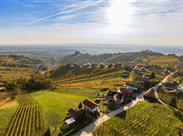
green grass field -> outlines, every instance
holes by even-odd
[[[13,102],[10,102],[0,107],[0,136],[4,136],[2,135],[6,133],[5,132],[9,124],[12,119],[15,112],[16,112],[17,106],[18,106],[16,101],[11,101]]]
[[[105,123],[97,129],[95,133],[99,136],[110,136],[114,135],[133,136],[143,136],[141,135],[148,136],[152,136],[156,135],[161,136],[178,135],[178,133],[176,127],[183,123],[180,121],[182,120],[182,116],[178,115],[171,109],[162,105],[157,104],[145,103],[143,102],[141,103],[129,110],[112,118]]]
[[[58,126],[61,125],[65,118],[67,114],[68,109],[71,108],[78,108],[76,107],[80,104],[78,103],[81,102],[85,99],[88,98],[92,100],[94,99],[97,93],[97,91],[95,90],[83,90],[65,89],[59,89],[61,90],[57,90],[51,91],[47,90],[36,92],[32,94],[33,98],[41,105],[43,112],[43,113],[45,120],[47,126],[52,127]]]

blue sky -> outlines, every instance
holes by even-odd
[[[0,44],[69,44],[80,43],[84,44],[91,43],[99,43],[106,44],[104,43],[125,44],[148,44],[183,45],[183,0],[108,0],[0,0]]]

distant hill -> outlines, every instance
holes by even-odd
[[[76,64],[91,63],[133,63],[144,62],[146,59],[147,58],[155,56],[163,56],[163,54],[157,53],[149,50],[145,50],[145,51],[138,52],[122,53],[117,53],[105,54],[95,55],[85,54],[78,52],[77,52],[74,54],[66,56],[60,59],[59,62],[61,64]]]
[[[38,59],[31,58],[23,56],[13,55],[0,55],[0,66],[9,67],[36,67],[34,66],[39,65],[43,63],[44,62]]]
[[[15,55],[0,55],[0,80],[7,81],[12,81],[17,79],[21,77],[25,77],[29,76],[35,72],[42,71],[40,72],[47,70],[47,67],[45,63],[41,60],[33,58],[23,56]]]

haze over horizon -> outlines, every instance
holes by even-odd
[[[128,44],[132,45],[136,44],[161,45],[183,45],[183,29],[182,25],[183,21],[183,2],[180,0],[149,0],[148,2],[144,0],[54,0],[56,1],[48,0],[2,0],[0,3],[0,45],[13,44],[89,44]]]

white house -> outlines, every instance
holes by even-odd
[[[93,113],[99,112],[99,109],[97,104],[87,99],[86,98],[83,102],[84,108],[85,109]]]

